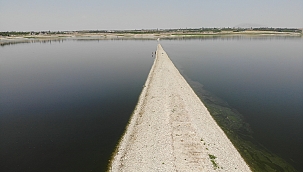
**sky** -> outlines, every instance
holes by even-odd
[[[138,29],[156,29],[185,28],[218,27],[236,27],[241,26],[264,27],[303,28],[303,0],[186,0],[151,0],[147,1],[139,0],[0,0],[0,31],[40,31],[93,30],[115,30]]]

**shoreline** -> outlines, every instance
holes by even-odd
[[[159,43],[157,50],[157,55],[141,94],[137,105],[124,134],[119,143],[110,163],[108,171],[174,171],[178,170],[185,171],[250,171],[250,169],[234,146],[232,144],[223,131],[214,120],[204,105],[173,64]]]
[[[70,40],[81,41],[91,41],[95,40],[95,41],[118,40],[156,40],[159,38],[163,40],[176,40],[197,39],[212,39],[216,38],[229,39],[237,38],[235,39],[244,38],[251,38],[255,39],[267,37],[278,38],[301,39],[303,38],[303,34],[286,33],[282,33],[274,34],[270,33],[264,34],[259,33],[255,34],[242,33],[212,34],[213,33],[205,34],[193,34],[195,33],[187,34],[186,33],[180,34],[164,34],[111,34],[107,35],[101,34],[83,34],[77,35],[73,34],[67,35],[46,35],[24,36],[10,36],[8,37],[0,36],[0,46],[4,46],[9,45],[23,43],[36,43],[34,42],[48,43],[54,41],[66,41]]]
[[[113,39],[155,39],[159,38],[163,39],[167,38],[170,39],[184,37],[195,37],[218,36],[283,36],[298,37],[302,37],[303,35],[302,33],[285,32],[263,31],[242,31],[240,32],[221,32],[217,33],[211,32],[172,32],[150,33],[126,33],[128,32],[122,33],[78,33],[56,34],[49,34],[27,35],[20,35],[4,36],[0,36],[0,41],[26,40],[45,39],[98,39],[102,40]]]

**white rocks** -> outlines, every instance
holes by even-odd
[[[159,43],[157,50],[157,56],[148,77],[139,99],[138,103],[127,127],[126,131],[119,144],[111,162],[109,171],[165,171],[169,172],[178,171],[250,171],[250,169],[225,134],[215,122],[204,105],[197,96],[173,64]]]

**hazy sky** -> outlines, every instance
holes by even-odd
[[[151,0],[147,1],[139,0],[44,0],[0,0],[0,31],[32,31],[49,30],[53,31],[62,30],[96,30],[125,29],[141,29],[164,28],[184,28],[213,27],[234,27],[243,24],[252,24],[256,26],[277,27],[290,27],[303,28],[303,0]]]

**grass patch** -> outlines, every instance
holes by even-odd
[[[215,160],[217,157],[213,155],[209,154],[208,154],[211,162],[212,162],[214,169],[220,168],[219,167],[216,161]]]

